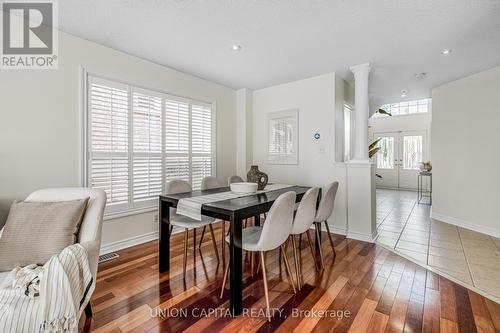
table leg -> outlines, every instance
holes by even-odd
[[[242,251],[241,247],[242,241],[242,219],[239,217],[233,214],[230,219],[230,243],[229,247],[230,255],[230,310],[232,315],[235,316],[241,313],[243,309],[242,301],[243,297],[242,268]]]
[[[260,226],[261,224],[260,218],[260,214],[255,216],[254,217],[254,226]]]
[[[169,259],[170,241],[170,235],[169,231],[170,223],[169,225],[170,212],[170,208],[167,202],[165,202],[160,199],[159,204],[159,272],[161,273],[169,271],[170,265]]]

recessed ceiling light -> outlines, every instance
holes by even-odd
[[[445,49],[440,53],[443,55],[448,55],[453,51],[450,49]]]
[[[232,46],[232,50],[234,51],[238,51],[242,49],[242,46],[237,44],[233,44]]]
[[[425,78],[426,78],[427,74],[428,73],[423,72],[422,73],[418,73],[414,74],[414,77],[419,80],[421,80]]]
[[[406,98],[408,95],[408,90],[404,89],[402,90],[401,91],[401,98]]]

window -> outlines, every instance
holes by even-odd
[[[298,164],[298,110],[287,110],[285,111],[281,111],[269,113],[268,118],[268,162],[271,164]]]
[[[422,143],[423,139],[422,135],[417,135],[415,136],[404,136],[403,143],[403,168],[407,170],[419,170],[420,164],[422,161]]]
[[[394,154],[395,150],[394,141],[394,137],[382,137],[378,144],[378,146],[380,149],[377,154],[377,169],[394,169]]]
[[[429,112],[430,108],[431,99],[423,99],[419,100],[409,101],[399,103],[387,104],[380,107],[382,109],[390,113],[394,116],[403,115],[414,114],[425,113]],[[378,117],[384,115],[375,114],[374,116]]]
[[[194,189],[199,189],[203,177],[213,175],[215,170],[214,141],[214,112],[211,104],[169,95],[103,79],[88,75],[87,94],[87,170],[86,178],[88,186],[103,189],[108,195],[106,215],[156,207],[157,197],[161,194],[166,181],[177,178],[183,179],[191,183]]]

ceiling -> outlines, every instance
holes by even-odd
[[[256,89],[334,71],[351,82],[353,74],[348,71],[349,66],[365,62],[372,63],[370,90],[372,106],[401,101],[401,89],[409,90],[407,100],[430,96],[432,87],[500,64],[500,0],[219,0],[215,1],[199,0],[59,0],[59,25],[63,31],[166,66],[237,89],[244,88]],[[427,72],[426,79],[416,79],[414,73]],[[452,49],[452,53],[446,57],[441,54],[442,49]],[[241,44],[242,50],[232,51],[232,44]]]

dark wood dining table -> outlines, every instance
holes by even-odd
[[[255,217],[255,225],[260,225],[260,215],[264,213],[268,212],[275,200],[282,194],[289,191],[296,192],[296,202],[300,202],[303,196],[310,187],[298,186],[293,186],[276,190],[242,197],[203,204],[201,210],[202,215],[208,216],[224,220],[230,222],[230,239],[229,250],[230,254],[229,258],[230,272],[230,310],[233,316],[241,313],[243,309],[242,248],[241,249],[242,235],[242,223],[245,219]],[[228,187],[219,188],[201,191],[195,191],[183,193],[161,195],[159,199],[159,215],[160,219],[159,234],[159,273],[169,272],[170,267],[170,243],[169,222],[170,208],[176,207],[180,199],[231,191]],[[320,232],[316,234],[316,252],[318,252],[321,234]],[[316,224],[316,228],[321,228],[321,224]]]

